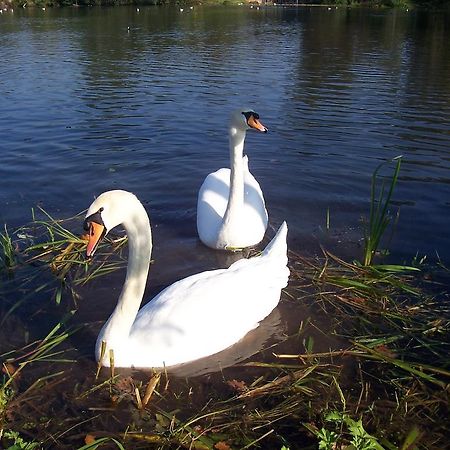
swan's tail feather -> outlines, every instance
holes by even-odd
[[[275,236],[266,247],[261,256],[267,265],[268,273],[268,278],[272,279],[273,287],[277,289],[281,289],[287,285],[290,271],[287,266],[288,262],[287,251],[287,232],[288,230],[286,222],[283,222]]]
[[[280,255],[287,256],[287,234],[288,228],[286,222],[284,221],[278,230],[276,234],[272,240],[268,244],[263,252],[263,255],[269,255],[271,256]]]
[[[259,322],[267,316],[278,305],[280,298],[281,290],[287,286],[290,272],[287,266],[288,261],[287,254],[287,226],[284,221],[275,236],[260,256],[247,259],[243,258],[233,263],[223,276],[227,276],[231,272],[237,271],[242,279],[242,288],[240,288],[240,294],[244,300],[247,296],[250,298],[258,298],[257,309],[258,307],[258,318],[254,313],[255,305],[252,303],[242,302],[241,309],[241,316],[248,317],[250,321],[255,321],[248,327],[256,327]],[[248,310],[248,314],[242,312]]]

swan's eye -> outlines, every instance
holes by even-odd
[[[257,120],[259,120],[259,114],[253,111],[246,111],[241,113],[245,116],[245,118],[247,123],[253,118]]]
[[[97,212],[85,218],[84,225],[84,227],[83,225],[85,231],[90,231],[91,227],[91,223],[93,222],[97,224],[102,225],[104,228],[104,223],[101,214],[104,209],[102,206]]]
[[[88,221],[85,221],[83,225],[84,230],[91,236],[92,236],[94,231],[94,226],[93,228],[92,222]]]
[[[248,121],[254,113],[251,111],[245,111],[241,113],[244,115],[244,116],[247,122],[248,122]]]

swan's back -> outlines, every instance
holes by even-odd
[[[276,235],[259,257],[238,260],[227,269],[221,269],[197,274],[175,283],[164,290],[140,311],[133,326],[130,340],[136,344],[129,347],[139,353],[132,359],[140,362],[135,367],[156,367],[164,364],[168,366],[214,354],[232,345],[244,337],[246,333],[255,328],[278,304],[282,288],[287,285],[289,270],[287,266],[287,224],[283,223]]]

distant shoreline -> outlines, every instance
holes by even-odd
[[[373,8],[410,9],[420,9],[450,12],[450,0],[371,0],[367,1],[351,0],[338,0],[334,2],[327,0],[323,3],[318,2],[312,3],[297,2],[293,1],[285,2],[253,0],[244,1],[238,0],[145,0],[138,1],[134,0],[19,0],[0,0],[0,12],[4,12],[18,8],[52,8],[67,7],[71,8],[82,7],[103,6],[107,7],[114,6],[152,6],[201,5],[216,6],[227,5],[229,6],[241,4],[280,7],[317,7],[340,8],[358,8],[362,7]]]

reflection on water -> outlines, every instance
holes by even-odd
[[[182,15],[176,8],[121,8],[100,9],[24,10],[0,16],[1,154],[0,220],[14,226],[29,220],[31,207],[40,203],[55,217],[69,217],[87,207],[95,195],[115,187],[135,192],[149,210],[154,230],[155,250],[147,298],[175,280],[200,271],[227,266],[240,255],[224,255],[201,246],[195,233],[196,194],[206,174],[228,165],[227,119],[231,111],[241,104],[254,107],[271,131],[262,139],[248,134],[246,145],[252,171],[264,191],[270,222],[275,229],[285,219],[289,225],[289,247],[298,252],[315,253],[321,240],[339,255],[359,256],[360,217],[367,214],[371,174],[380,161],[402,154],[404,161],[395,200],[401,207],[400,221],[391,248],[394,259],[410,261],[416,252],[432,256],[436,250],[445,261],[450,258],[450,237],[448,233],[450,186],[450,37],[448,15],[420,12],[303,8],[293,9],[197,8]],[[120,289],[120,277],[111,279],[96,297],[97,307],[83,313],[87,321],[98,323],[107,318],[118,297],[110,291]],[[249,354],[266,342],[263,336],[238,355]],[[331,217],[331,230],[324,232],[328,209]],[[268,326],[267,335],[277,335],[276,327]]]
[[[273,342],[279,341],[283,337],[280,311],[276,308],[257,328],[249,332],[246,336],[233,346],[214,355],[189,363],[172,368],[170,371],[173,375],[181,377],[201,375],[207,373],[219,371],[223,369],[237,364],[255,355],[263,349],[268,341]],[[219,332],[226,333],[226,329],[217,331]]]

